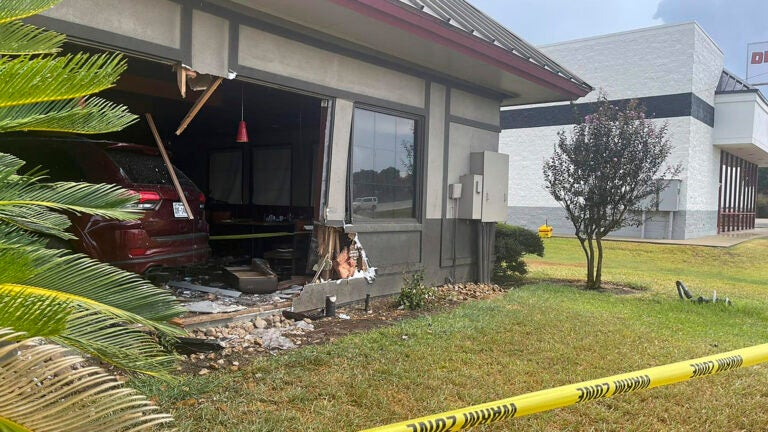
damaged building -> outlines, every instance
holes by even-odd
[[[463,0],[131,0],[66,0],[28,22],[67,34],[67,51],[119,51],[126,55],[128,67],[115,87],[102,93],[105,98],[125,105],[143,120],[104,139],[161,147],[178,169],[203,192],[187,201],[181,193],[173,217],[205,219],[189,225],[183,236],[208,237],[206,246],[189,246],[204,256],[262,259],[281,281],[300,276],[308,283],[293,302],[295,310],[320,308],[329,294],[342,303],[399,292],[404,272],[424,271],[426,283],[488,279],[495,222],[507,220],[507,185],[517,174],[508,172],[508,158],[499,152],[499,107],[576,99],[590,92],[590,86]],[[149,263],[154,249],[137,246],[131,249],[131,259]],[[153,137],[150,119],[157,128]]]

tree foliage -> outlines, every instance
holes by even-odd
[[[639,210],[653,209],[658,201],[657,196],[667,185],[663,180],[675,177],[680,171],[680,166],[669,166],[666,162],[672,148],[667,136],[667,124],[657,126],[646,117],[644,107],[634,100],[621,107],[612,104],[601,93],[594,113],[578,119],[569,137],[564,130],[560,131],[554,153],[544,164],[543,171],[546,189],[564,208],[568,219],[573,223],[576,235],[585,254],[587,266],[587,288],[600,288],[603,256],[602,239],[608,234],[621,228],[640,225]]]

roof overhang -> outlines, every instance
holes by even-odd
[[[758,90],[746,90],[744,91],[722,92],[715,94],[715,121],[713,137],[713,144],[739,157],[762,167],[768,166],[768,103]]]
[[[571,80],[499,46],[456,28],[437,18],[394,0],[261,0],[213,0],[223,6],[234,3],[250,10],[262,12],[334,37],[366,49],[366,53],[394,59],[408,65],[475,86],[483,88],[498,96],[503,105],[514,105],[573,100],[586,95],[592,89],[588,85]]]

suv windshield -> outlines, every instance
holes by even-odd
[[[107,154],[121,170],[131,182],[138,184],[172,185],[171,176],[162,159],[159,155],[150,155],[134,151],[118,150],[107,150]],[[193,182],[189,179],[180,171],[174,168],[177,177],[180,183],[185,186],[194,186]]]

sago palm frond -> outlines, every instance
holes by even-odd
[[[29,246],[44,247],[49,239],[11,225],[0,223],[0,244],[4,247],[10,247],[12,248],[24,246]]]
[[[118,53],[92,55],[83,53],[77,54],[57,57],[51,56],[41,56],[35,57],[25,56],[6,58],[0,56],[0,107],[5,107],[59,100],[75,99],[112,87],[126,67],[125,59]]]
[[[85,98],[84,100],[74,99],[59,101],[35,103],[24,105],[0,108],[0,132],[29,131],[52,131],[85,134],[105,133],[120,130],[132,124],[138,120],[138,116],[130,113],[125,106],[120,105],[98,98]]]
[[[123,188],[110,184],[94,184],[70,182],[38,183],[42,176],[36,175],[29,176],[16,174],[24,162],[12,155],[0,153],[0,214],[7,219],[18,213],[18,219],[25,220],[30,213],[38,212],[43,208],[80,213],[87,213],[120,220],[130,220],[140,218],[142,212],[125,208],[136,201],[136,196]],[[53,219],[45,217],[45,221],[53,223]],[[44,218],[43,214],[34,214],[33,216]],[[20,209],[28,209],[26,213]]]
[[[72,368],[83,361],[80,357],[66,356],[66,349],[53,345],[31,346],[20,343],[7,343],[19,338],[20,334],[7,329],[0,329],[0,384],[0,430],[35,432],[54,431],[58,432],[79,431],[135,431],[146,430],[174,421],[170,415],[157,412],[157,407],[136,391],[124,387],[114,378],[95,367]]]
[[[22,291],[11,294],[0,290],[0,328],[12,328],[17,331],[23,332],[29,337],[49,337],[65,333],[68,319],[71,313],[71,304],[53,296],[30,295],[28,292]]]
[[[132,194],[119,186],[111,184],[95,184],[68,182],[59,182],[46,184],[30,184],[23,188],[19,188],[8,193],[5,189],[4,185],[0,185],[0,207],[9,206],[33,206],[77,213],[86,213],[119,220],[131,220],[140,218],[142,214],[140,210],[132,210],[123,207],[135,202],[137,198]]]
[[[0,284],[7,283],[17,283],[31,277],[36,273],[35,264],[32,258],[28,255],[27,250],[23,247],[19,247],[15,245],[6,245],[0,238]]]
[[[18,283],[34,280],[35,274],[41,270],[41,261],[61,255],[61,251],[43,251],[37,255],[29,248],[0,248],[0,327],[10,327],[20,330],[29,330],[33,336],[44,336],[63,344],[67,345],[124,369],[167,378],[176,358],[162,349],[153,335],[146,333],[137,324],[148,330],[156,330],[167,339],[180,331],[176,328],[141,317],[108,304],[104,304],[81,296],[35,286],[26,287]]]
[[[137,322],[147,330],[160,330],[166,337],[181,332],[168,325],[152,322],[114,307],[75,295],[29,286],[9,284],[0,284],[0,295],[9,296],[25,296],[29,298],[48,298],[52,301],[70,302],[76,312],[69,315],[66,322],[66,327],[61,333],[47,336],[52,340],[70,346],[110,364],[129,370],[170,380],[170,374],[176,360],[175,356],[164,351],[152,335],[145,333],[135,326]],[[36,323],[30,322],[31,327]]]
[[[29,205],[4,205],[0,204],[0,226],[6,226],[30,232],[66,239],[71,239],[75,237],[65,231],[71,224],[69,218],[62,214],[50,210],[44,207]]]
[[[83,304],[93,309],[101,309],[118,318],[172,334],[178,333],[177,327],[163,323],[186,312],[170,293],[151,284],[139,276],[97,261],[81,254],[68,254],[63,251],[34,248],[25,248],[35,273],[26,279],[15,283],[47,290],[60,291],[63,296],[81,297]],[[4,257],[0,249],[0,260]]]
[[[0,23],[2,23],[16,20],[37,14],[51,7],[60,2],[60,0],[3,0],[0,10]]]
[[[63,333],[49,337],[55,342],[70,346],[95,357],[102,361],[116,366],[122,369],[171,380],[171,373],[178,358],[163,349],[158,343],[157,339],[138,328],[130,327],[108,316],[84,309],[72,314],[67,321],[67,328]]]
[[[171,325],[153,321],[114,306],[81,296],[59,291],[29,285],[9,284],[0,284],[0,291],[12,295],[27,291],[28,295],[37,296],[49,296],[60,300],[75,303],[87,310],[94,311],[113,318],[118,322],[122,322],[134,324],[138,324],[153,330],[160,331],[166,334],[180,334],[181,330]]]
[[[65,36],[58,33],[44,30],[34,26],[15,21],[6,23],[0,25],[0,55],[46,54],[58,52],[61,45],[64,42]]]

